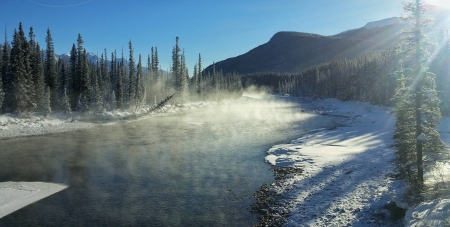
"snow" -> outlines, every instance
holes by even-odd
[[[421,203],[420,205],[413,209],[408,210],[405,218],[408,222],[407,221],[408,226],[418,227],[421,226],[446,226],[450,225],[450,199],[444,199],[440,200],[433,200],[435,201]]]
[[[17,210],[51,195],[60,191],[68,187],[67,186],[59,184],[39,182],[0,182],[0,218],[1,218]]]
[[[200,109],[218,105],[218,102],[193,102],[191,103],[174,105],[168,104],[156,112],[150,112],[152,106],[145,106],[136,110],[132,109],[123,110],[105,111],[102,113],[93,113],[81,114],[78,112],[74,112],[68,115],[56,112],[57,113],[51,113],[50,116],[46,117],[38,113],[31,113],[26,116],[19,117],[17,114],[0,114],[0,139],[8,139],[18,137],[33,136],[81,130],[103,125],[108,125],[123,121],[130,121],[138,119],[140,117],[166,114],[197,110]]]
[[[42,135],[46,134],[63,132],[70,131],[74,131],[89,128],[94,126],[94,124],[87,122],[80,122],[71,117],[76,115],[67,116],[62,114],[52,114],[48,117],[45,117],[39,114],[31,114],[25,117],[18,117],[17,115],[9,114],[0,115],[0,139],[4,139],[17,137]]]
[[[278,193],[283,194],[284,209],[288,211],[289,215],[288,226],[361,226],[386,224],[382,218],[375,217],[388,217],[390,215],[382,208],[391,201],[393,190],[400,188],[403,183],[387,177],[394,169],[390,162],[394,157],[392,149],[393,140],[391,139],[395,121],[394,117],[390,114],[391,108],[374,106],[368,103],[339,101],[334,99],[328,99],[321,101],[314,101],[316,112],[325,115],[336,116],[336,123],[342,126],[331,129],[317,129],[287,144],[276,145],[269,149],[266,161],[277,166],[301,168],[303,173],[292,177],[286,181],[284,185],[278,188]]]
[[[276,145],[269,149],[265,161],[271,164],[282,167],[302,168],[303,172],[286,180],[276,188],[277,193],[282,195],[282,206],[280,214],[288,212],[287,226],[416,226],[441,226],[445,224],[450,224],[450,198],[442,198],[425,202],[416,207],[409,207],[407,203],[402,200],[405,189],[404,182],[390,177],[395,170],[395,166],[390,161],[395,159],[392,136],[395,120],[391,112],[392,108],[373,106],[368,103],[356,102],[345,102],[332,99],[328,99],[321,101],[314,101],[314,112],[337,117],[336,123],[341,126],[331,129],[316,129],[287,144]],[[395,220],[385,207],[392,202],[408,211],[404,220]],[[450,142],[450,118],[442,117],[442,124],[438,127],[442,140],[446,142]],[[440,171],[445,173],[439,177],[450,173],[450,165],[442,160]],[[436,178],[427,177],[429,185]],[[436,174],[430,169],[426,176]]]

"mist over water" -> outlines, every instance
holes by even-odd
[[[307,102],[299,105],[295,99],[259,95],[247,95],[236,101],[222,103],[216,107],[168,116],[150,117],[129,123],[100,127],[85,131],[0,141],[0,181],[42,181],[68,184],[67,189],[0,219],[0,226],[139,226],[248,226],[256,223],[256,218],[250,214],[249,209],[254,200],[251,195],[263,184],[274,181],[269,164],[263,163],[266,152],[272,145],[290,140],[313,128],[330,126],[332,119],[328,117],[302,113],[300,108],[308,108]]]

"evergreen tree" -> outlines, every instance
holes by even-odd
[[[2,101],[2,106],[0,106],[0,111],[5,112],[6,112],[11,109],[11,107],[13,99],[12,94],[13,94],[12,89],[12,79],[10,75],[10,53],[11,49],[9,43],[7,42],[6,35],[6,31],[5,34],[5,39],[4,44],[2,50],[2,60],[0,66],[0,81],[2,84],[2,90],[4,94],[3,97]]]
[[[152,46],[151,51],[151,63],[152,79],[153,77],[152,82],[153,84],[157,84],[160,83],[159,63],[159,60],[157,47],[153,48]]]
[[[115,51],[111,53],[111,58],[110,75],[110,82],[109,80],[110,87],[110,91],[114,91],[114,94],[116,89],[117,73],[117,61],[116,49]],[[114,100],[116,100],[116,95],[113,96]]]
[[[412,26],[409,31],[405,32],[406,50],[412,58],[412,68],[406,76],[409,85],[401,84],[400,91],[405,85],[409,94],[402,99],[410,98],[410,100],[397,100],[397,112],[396,136],[402,138],[409,143],[408,146],[401,146],[406,150],[396,151],[410,157],[415,153],[417,164],[417,186],[420,192],[423,182],[423,148],[427,151],[436,151],[442,148],[442,143],[435,128],[439,124],[440,118],[439,101],[436,94],[435,76],[424,67],[424,62],[426,61],[425,46],[423,30],[430,22],[427,18],[423,16],[425,9],[422,0],[416,0],[415,3],[405,3],[404,8],[405,12],[410,14],[403,19],[413,21]],[[414,131],[401,125],[414,126]],[[414,116],[414,120],[409,117],[403,117],[407,114]],[[422,139],[428,138],[427,143]],[[413,148],[410,143],[415,143]],[[411,108],[413,113],[411,115]]]
[[[129,59],[129,69],[128,94],[128,105],[131,105],[134,101],[135,99],[136,89],[134,81],[136,81],[135,78],[135,66],[133,54],[133,49],[131,39],[129,42],[129,50],[130,54]]]
[[[141,55],[139,55],[139,59],[137,67],[136,79],[135,88],[136,88],[135,93],[136,105],[134,106],[139,107],[144,103],[145,93],[145,89],[143,85],[143,75],[142,66]]]
[[[49,27],[47,30],[47,34],[45,39],[46,43],[46,54],[44,71],[44,75],[47,87],[48,86],[49,86],[51,95],[50,100],[52,109],[56,108],[57,106],[58,99],[57,84],[57,73],[55,55],[54,50],[54,46]]]
[[[70,102],[72,109],[76,108],[77,98],[80,93],[80,79],[77,68],[78,53],[75,44],[73,44],[70,53],[70,57],[69,61],[70,65],[69,64],[70,70],[70,75],[71,81],[70,79],[69,84],[70,86],[68,90]]]
[[[180,57],[180,73],[179,71],[180,77],[180,98],[182,102],[186,101],[187,100],[188,92],[188,81],[189,79],[188,70],[186,66],[184,49],[183,52],[181,56]]]
[[[111,89],[110,80],[110,75],[108,66],[108,62],[107,53],[106,49],[104,49],[104,60],[102,57],[101,72],[101,83],[99,80],[99,85],[101,84],[101,85],[102,95],[106,102],[107,100],[108,102],[108,97],[111,93],[110,87]]]
[[[107,52],[105,48],[104,50],[104,54],[102,54],[100,69],[101,74],[100,72],[101,77],[99,78],[98,82],[103,100],[102,102],[104,107],[107,109],[110,109],[111,98],[110,96],[112,91],[111,88],[111,84],[110,71],[108,67],[108,63]]]
[[[22,24],[20,22],[18,33],[15,29],[14,34],[13,43],[11,53],[12,56],[11,61],[11,69],[12,75],[14,79],[14,110],[19,113],[23,113],[30,109],[33,103],[32,103],[29,91],[30,91],[31,87],[30,85],[31,81],[29,59],[29,47],[22,28]]]
[[[59,59],[58,62],[59,73],[58,82],[58,96],[59,100],[58,101],[59,105],[59,109],[64,111],[67,112],[67,107],[65,105],[70,104],[67,96],[67,100],[65,99],[67,95],[68,79],[68,73],[69,75],[67,63],[65,59]],[[67,101],[69,103],[63,103]]]
[[[192,84],[190,92],[197,95],[197,99],[198,98],[198,94],[197,90],[198,92],[197,86],[198,78],[198,74],[197,70],[198,70],[197,62],[194,66],[193,74],[191,84],[190,82],[191,86]]]
[[[158,51],[157,47],[155,47],[155,51],[154,60],[152,63],[153,67],[154,77],[155,79],[154,84],[159,84],[161,79],[159,62]]]
[[[410,78],[406,78],[404,70],[400,69],[397,73],[398,77],[397,82],[397,86],[395,98],[395,117],[396,115],[395,129],[393,137],[396,142],[395,144],[396,150],[397,162],[400,172],[407,177],[412,174],[406,164],[410,162],[416,162],[416,157],[412,151],[414,150],[415,146],[415,136],[414,114],[413,95],[408,87],[409,84],[411,84]]]
[[[87,104],[88,100],[89,101],[91,85],[89,73],[89,68],[86,50],[85,50],[83,46],[84,42],[82,38],[81,34],[78,34],[77,45],[77,61],[76,74],[77,79],[75,80],[80,81],[79,82],[76,93],[74,94],[78,94],[77,101],[77,107],[80,100],[85,99]],[[85,102],[81,104],[85,105]],[[82,96],[79,95],[82,94]]]
[[[59,100],[60,105],[60,109],[67,115],[71,113],[71,109],[68,96],[67,95],[67,90],[65,86],[62,93],[62,95],[60,97],[60,102]]]
[[[42,60],[44,58],[43,55],[43,51],[40,50],[40,48],[39,44],[37,44],[36,49],[37,52],[35,58],[34,75],[35,93],[36,97],[37,111],[44,113],[48,111],[47,103],[46,90],[45,92],[46,87],[44,75],[44,68]]]
[[[44,96],[43,103],[43,111],[42,111],[45,117],[48,117],[51,112],[51,106],[50,99],[51,93],[50,95],[50,90],[49,86],[45,86]]]
[[[79,54],[79,60],[81,63],[80,73],[81,79],[81,94],[83,94],[82,98],[87,102],[82,104],[86,106],[90,99],[91,87],[91,83],[89,73],[89,62],[87,58],[87,54],[85,48],[80,56]],[[87,108],[84,108],[84,111],[87,111]]]
[[[99,86],[98,80],[99,82],[102,78],[102,73],[99,67],[98,60],[97,62],[97,68],[96,72],[92,78],[91,83],[92,83],[91,96],[90,94],[91,100],[91,108],[94,112],[95,113],[99,113],[103,112],[104,108],[103,107],[103,101],[102,92]]]
[[[5,93],[4,94],[3,88],[2,73],[0,73],[0,115],[1,113],[1,112],[3,104],[4,97]],[[1,52],[0,55],[0,69],[2,64],[1,58],[2,60]],[[0,52],[3,48],[7,48],[0,45]]]
[[[87,113],[85,112],[89,111],[89,107],[88,100],[85,94],[81,93],[80,94],[77,100],[77,110],[81,112],[82,113]]]
[[[117,108],[123,108],[123,101],[124,97],[123,86],[124,68],[124,62],[123,53],[123,49],[122,51],[122,57],[121,62],[119,62],[117,77],[116,84],[116,100]]]
[[[179,46],[179,39],[180,38],[176,37],[176,44],[172,52],[172,73],[174,77],[175,81],[175,88],[178,94],[179,94],[178,99],[180,102],[184,102],[186,100],[187,92],[187,80],[188,74],[187,76],[186,69],[184,59],[184,54],[180,56],[180,52],[181,50]]]
[[[31,100],[31,102],[37,105],[36,88],[36,74],[41,73],[39,72],[38,72],[40,67],[38,66],[42,63],[39,61],[38,63],[37,59],[40,58],[40,51],[38,48],[33,29],[33,27],[30,27],[29,36],[29,59],[30,71],[28,80],[30,81],[30,89],[29,93]]]
[[[199,52],[198,67],[198,75],[196,83],[197,91],[198,96],[201,97],[202,97],[202,80],[203,76],[202,72],[203,68],[202,70],[201,54]]]

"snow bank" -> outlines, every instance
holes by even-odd
[[[422,203],[418,206],[416,208],[412,208],[407,211],[405,218],[406,222],[406,226],[418,227],[421,226],[450,226],[450,199],[437,199],[439,200],[434,200],[430,202],[426,202]]]
[[[389,161],[395,157],[391,145],[393,144],[392,135],[394,128],[395,118],[390,114],[391,108],[374,106],[368,103],[339,101],[334,99],[327,99],[323,101],[314,101],[315,110],[313,112],[324,115],[336,116],[336,123],[341,126],[331,129],[320,129],[314,130],[288,144],[275,145],[269,150],[265,160],[273,165],[287,167],[301,168],[303,173],[289,178],[277,189],[277,193],[284,195],[282,200],[283,206],[280,213],[288,213],[287,226],[360,226],[399,225],[398,221],[390,220],[390,213],[383,208],[391,202],[391,198],[397,197],[391,192],[395,191],[402,192],[403,182],[390,178],[389,174],[394,170],[394,166]]]
[[[0,115],[0,139],[12,138],[16,137],[42,135],[46,134],[63,132],[79,130],[95,126],[94,124],[86,122],[81,122],[74,119],[75,113],[69,116],[57,113],[53,113],[49,117],[45,117],[40,114],[31,114],[25,117],[19,117],[16,115],[10,114],[6,114]]]
[[[396,169],[390,161],[395,159],[392,136],[395,120],[394,116],[390,114],[391,108],[372,106],[368,103],[339,101],[334,99],[328,99],[323,101],[312,101],[315,108],[312,112],[324,115],[337,116],[336,123],[341,126],[333,129],[320,129],[314,130],[288,144],[282,144],[274,146],[269,149],[265,161],[275,166],[300,168],[304,170],[302,174],[286,180],[283,185],[278,186],[277,193],[283,195],[283,212],[289,214],[288,226],[384,226],[389,225],[400,226],[404,224],[408,226],[445,226],[450,225],[450,199],[447,186],[441,190],[446,190],[443,198],[425,202],[416,207],[410,208],[402,199],[405,189],[404,181],[394,180],[388,176]],[[434,168],[427,168],[425,174],[426,184],[434,184],[438,180],[447,185],[450,179],[450,163],[448,163],[448,154],[443,153],[441,159],[432,156],[440,166]],[[393,221],[384,207],[391,202],[395,202],[397,206],[408,209],[404,220]],[[438,128],[442,140],[450,145],[450,117],[443,117]]]
[[[449,156],[448,152],[444,152],[444,153],[432,156],[434,166],[428,166],[425,170],[424,177],[426,186],[430,189],[429,194],[424,194],[424,197],[430,201],[423,202],[416,207],[408,209],[405,218],[405,226],[450,226],[450,195],[448,182],[450,182],[450,164],[448,160]],[[441,123],[437,128],[441,138],[446,144],[450,144],[450,117],[441,117]],[[437,196],[442,198],[432,200],[430,199]]]
[[[125,121],[138,119],[139,117],[146,116],[161,115],[188,111],[192,111],[208,107],[217,106],[218,102],[192,102],[192,103],[173,105],[167,105],[155,112],[151,112],[151,106],[145,106],[136,110],[123,110],[105,111],[102,113],[93,113],[81,114],[77,112],[74,112],[69,115],[58,113],[53,113],[46,117],[38,113],[31,113],[26,116],[19,117],[17,114],[6,114],[0,115],[0,139],[5,139],[26,136],[33,136],[72,131],[81,130],[101,125],[106,125],[120,121],[125,120]]]
[[[59,184],[39,182],[0,182],[0,218],[1,218],[9,214],[26,206],[67,188],[67,186]]]
[[[354,155],[367,151],[385,147],[392,144],[392,133],[395,120],[393,116],[389,114],[390,108],[372,106],[368,103],[344,102],[332,99],[328,99],[323,101],[316,101],[316,112],[324,115],[337,116],[337,123],[346,127],[338,127],[334,129],[317,129],[310,132],[304,136],[292,141],[288,144],[276,145],[269,150],[266,161],[273,165],[283,167],[303,167],[306,171],[319,170],[324,166],[337,164]]]

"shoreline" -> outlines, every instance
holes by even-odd
[[[81,114],[77,112],[72,112],[69,116],[59,112],[53,113],[48,117],[45,117],[38,113],[32,113],[26,117],[19,117],[15,114],[4,114],[0,115],[0,141],[4,140],[35,137],[87,130],[96,127],[107,126],[112,124],[125,123],[144,119],[148,117],[167,116],[167,115],[202,109],[219,105],[217,102],[194,102],[180,105],[166,105],[156,112],[148,112],[149,107],[143,108],[135,112],[131,112],[124,110],[120,111],[118,110],[106,112],[99,114],[87,113],[89,114]]]
[[[294,226],[322,226],[369,225],[403,226],[403,220],[390,213],[388,204],[392,204],[392,190],[401,193],[402,181],[388,177],[394,170],[394,166],[387,161],[394,159],[391,138],[394,120],[384,126],[380,120],[387,121],[393,118],[390,114],[391,108],[371,105],[367,103],[355,102],[345,102],[334,99],[325,100],[311,101],[311,108],[308,112],[335,117],[336,127],[312,130],[289,143],[275,145],[267,151],[266,162],[270,164],[275,176],[275,181],[269,185],[263,185],[254,195],[257,201],[252,209],[253,213],[258,215],[259,224],[255,226],[279,226],[283,225]]]

